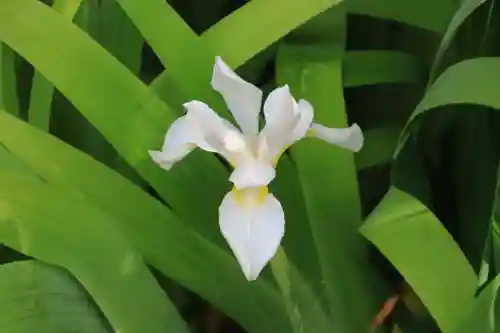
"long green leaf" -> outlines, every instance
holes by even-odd
[[[153,163],[147,153],[148,149],[157,149],[161,146],[164,134],[175,116],[174,112],[120,63],[84,33],[48,7],[36,0],[5,0],[0,3],[0,38],[33,64],[36,69],[54,84],[103,135],[124,158],[133,167],[144,177],[175,210],[178,215],[201,232],[220,244],[224,243],[215,223],[206,223],[210,221],[216,221],[218,207],[228,187],[226,177],[227,173],[220,162],[213,156],[199,153],[189,157],[178,167],[170,172],[166,172]]]
[[[69,332],[80,333],[107,333],[106,327],[99,314],[93,306],[79,284],[65,270],[32,260],[7,264],[0,267],[0,330],[5,333],[65,333]]]
[[[303,23],[343,0],[318,0],[313,2],[306,0],[296,0],[292,2],[285,0],[253,0],[220,21],[204,33],[197,44],[192,36],[187,36],[185,40],[175,36],[176,40],[182,41],[182,47],[175,49],[180,59],[176,68],[168,68],[152,82],[152,88],[159,92],[167,91],[173,82],[189,88],[184,90],[190,99],[198,99],[203,98],[214,102],[219,100],[208,91],[208,86],[204,87],[195,86],[196,82],[202,85],[209,81],[215,55],[221,56],[231,67],[238,68],[261,51]],[[182,83],[186,75],[190,75],[195,82]],[[186,66],[191,68],[189,72],[179,74],[175,71],[180,71]],[[194,66],[189,59],[195,56]],[[259,23],[255,24],[255,17],[259,18]],[[186,32],[182,32],[184,37]]]
[[[20,109],[17,93],[17,79],[15,69],[15,54],[11,48],[0,42],[0,108],[7,110],[11,114],[18,116],[20,115]]]
[[[28,120],[30,124],[46,131],[49,131],[51,109],[54,91],[54,86],[39,72],[35,71],[31,91],[28,112]],[[72,21],[77,12],[83,0],[56,0],[53,4],[53,9],[59,12],[64,17],[70,21]]]
[[[367,85],[390,83],[409,83],[418,82],[424,79],[422,65],[416,57],[409,54],[391,51],[352,51],[346,53],[343,65],[345,70],[344,77],[344,87],[351,87]]]
[[[347,0],[348,12],[372,16],[383,19],[391,19],[432,31],[439,32],[444,32],[450,19],[454,14],[461,0],[444,0],[437,2],[430,0],[425,0],[417,2],[404,2],[396,0],[381,0],[377,1],[365,0]]]
[[[497,318],[495,314],[495,304],[497,300],[498,292],[500,285],[500,276],[498,276],[489,283],[486,288],[482,290],[478,297],[474,301],[471,305],[469,312],[453,331],[453,333],[467,333],[471,332],[484,333],[491,333],[498,332]]]
[[[433,214],[421,203],[413,197],[395,188],[391,188],[377,208],[370,216],[361,229],[362,234],[376,246],[389,260],[392,264],[403,276],[422,301],[436,321],[443,333],[451,332],[465,313],[473,300],[477,282],[475,273],[462,252],[451,236]]]
[[[430,72],[430,76],[429,80],[430,82],[434,81],[436,75],[443,56],[446,51],[449,47],[459,28],[466,19],[479,7],[488,0],[464,0],[458,9],[454,14],[441,40],[440,44],[436,53],[434,61]]]
[[[165,206],[142,191],[115,172],[52,136],[32,128],[5,113],[0,113],[0,127],[8,129],[0,132],[0,143],[30,167],[49,184],[64,193],[76,193],[112,216],[134,246],[144,257],[146,261],[171,278],[197,293],[234,318],[251,332],[287,332],[289,326],[279,295],[266,281],[261,279],[250,284],[246,281],[232,256],[221,250],[193,231],[183,223]],[[220,280],[224,281],[224,288],[220,289]]]
[[[398,154],[407,142],[411,134],[418,129],[418,120],[427,111],[447,105],[468,104],[473,104],[486,106],[498,110],[500,109],[500,100],[497,90],[496,80],[491,79],[500,74],[500,58],[490,57],[483,57],[463,61],[448,68],[434,83],[428,90],[423,98],[416,108],[408,122],[406,128],[400,140],[396,154]],[[464,82],[480,82],[480,85],[474,85],[464,84]]]
[[[203,35],[203,42],[207,43],[215,52],[221,56],[233,67],[239,67],[258,53],[305,22],[333,6],[339,4],[343,0],[319,0],[315,1],[301,0],[292,1],[284,0],[252,0],[216,24]]]
[[[128,333],[151,332],[164,333],[166,329],[178,332],[188,332],[185,324],[156,281],[143,261],[141,255],[135,251],[109,215],[91,205],[79,195],[48,186],[44,178],[30,172],[29,168],[2,145],[0,152],[0,179],[4,185],[0,190],[2,206],[0,214],[0,242],[24,254],[49,263],[65,267],[80,281],[97,303],[116,331]]]
[[[314,240],[317,249],[331,312],[335,318],[332,329],[340,331],[368,332],[371,317],[374,313],[374,300],[368,291],[369,287],[364,277],[371,275],[367,266],[362,238],[356,232],[361,223],[361,212],[353,153],[315,140],[303,140],[291,148],[291,155],[296,164]],[[341,12],[334,22],[338,24],[335,37],[339,46],[327,48],[323,46],[283,45],[280,50],[277,63],[277,77],[280,84],[289,84],[296,98],[305,98],[315,107],[315,121],[329,126],[343,127],[347,125],[343,95],[342,73],[343,39],[344,19]]]

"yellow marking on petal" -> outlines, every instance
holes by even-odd
[[[241,208],[252,208],[263,204],[269,192],[267,186],[262,186],[255,188],[246,188],[238,190],[234,187],[232,191],[234,195],[234,199],[236,204]]]
[[[306,132],[306,136],[312,137],[317,135],[317,133],[316,129],[312,128],[311,128]]]

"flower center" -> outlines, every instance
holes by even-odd
[[[263,204],[268,194],[268,190],[267,186],[259,186],[261,187],[250,188],[246,188],[238,190],[234,187],[233,190],[235,203],[241,208],[253,208],[259,206]]]

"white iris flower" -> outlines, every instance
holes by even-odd
[[[219,223],[221,231],[228,243],[248,280],[255,280],[269,260],[274,256],[284,234],[285,217],[281,204],[268,190],[267,186],[275,177],[275,169],[278,159],[288,147],[305,136],[312,136],[354,151],[359,151],[363,144],[363,135],[360,128],[355,124],[348,128],[336,129],[313,123],[313,107],[305,100],[296,101],[291,94],[287,85],[280,87],[271,92],[265,102],[263,108],[266,124],[260,132],[258,120],[262,102],[262,91],[250,83],[245,81],[229,68],[221,59],[217,56],[211,83],[212,87],[222,95],[238,125],[239,129],[226,120],[220,117],[207,105],[199,101],[191,101],[184,104],[187,113],[173,122],[166,134],[164,143],[161,151],[149,151],[153,160],[163,168],[167,170],[197,147],[210,152],[218,153],[228,161],[234,169],[228,180],[234,184],[234,189],[225,196],[219,208]]]

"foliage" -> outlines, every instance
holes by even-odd
[[[233,330],[264,333],[279,332],[440,332],[444,333],[497,332],[500,245],[497,202],[500,143],[500,93],[499,7],[494,0],[399,1],[395,0],[175,0],[0,0],[0,209],[0,298],[0,330],[5,333],[44,332],[224,332]],[[319,122],[339,128],[358,122],[365,133],[365,146],[358,154],[304,139],[282,156],[272,188],[283,204],[287,222],[283,245],[256,282],[246,281],[217,226],[218,205],[229,188],[227,167],[214,155],[197,151],[168,173],[155,166],[147,152],[160,146],[168,126],[182,114],[182,103],[196,99],[211,105],[222,117],[231,118],[221,98],[209,86],[216,55],[266,92],[288,83],[294,96],[312,102]],[[387,317],[373,323],[385,300],[397,294],[400,301]],[[221,313],[236,323],[229,328]]]

